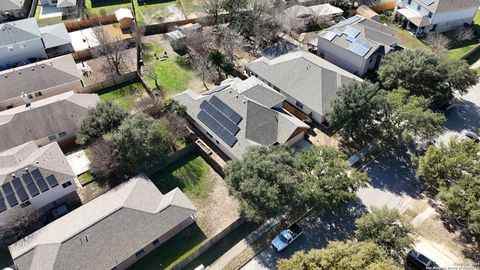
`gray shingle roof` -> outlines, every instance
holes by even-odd
[[[27,18],[29,19],[20,20],[12,22],[8,22],[0,25],[0,46],[9,46],[9,45],[34,39],[42,37],[39,30],[37,22],[34,18]]]
[[[77,0],[58,0],[57,5],[58,8],[71,7],[75,7],[77,3]]]
[[[43,27],[39,29],[41,33],[42,39],[44,43],[45,47],[45,49],[47,49],[68,44],[71,44],[71,40],[69,35],[64,24],[60,23],[61,24],[57,24]]]
[[[86,115],[88,109],[96,105],[99,101],[98,95],[94,94],[76,94],[72,92],[69,92],[33,102],[30,107],[26,107],[22,106],[0,112],[0,147],[0,151],[8,149],[24,143],[64,131],[76,131],[79,127],[81,118]]]
[[[20,96],[22,92],[31,93],[44,90],[53,87],[81,80],[82,76],[80,71],[78,69],[72,56],[70,54],[51,59],[0,72],[0,101],[6,100]]]
[[[248,64],[246,68],[278,88],[285,93],[322,115],[330,111],[330,101],[336,96],[336,91],[342,84],[354,79],[361,81],[361,79],[354,75],[327,61],[313,54],[303,51],[298,51],[275,58],[271,60],[263,57],[256,60]]]
[[[270,145],[276,143],[286,143],[298,129],[308,129],[308,125],[302,122],[281,108],[281,105],[285,99],[285,97],[262,82],[255,77],[251,77],[244,81],[237,78],[223,83],[223,87],[209,91],[201,95],[197,95],[193,91],[188,90],[174,97],[177,101],[186,106],[188,115],[199,125],[208,131],[213,137],[213,141],[218,140],[224,147],[228,148],[237,159],[241,157],[248,147],[252,145]],[[208,100],[214,95],[236,112],[244,119],[237,126],[241,129],[235,136],[238,140],[231,148],[227,145],[211,130],[204,123],[199,120],[197,116],[200,111],[200,105],[204,100]]]
[[[0,11],[6,11],[13,10],[22,9],[24,5],[24,0],[4,0],[0,1]]]
[[[415,1],[425,8],[433,13],[446,12],[455,11],[475,7],[479,8],[478,7],[480,4],[479,0],[437,0],[433,1],[433,3],[429,5],[427,5],[420,0],[417,0],[419,1]]]
[[[193,215],[197,211],[191,201],[177,188],[164,195],[157,188],[145,175],[142,174],[87,203],[14,244],[9,247],[10,252],[18,269],[63,269],[80,270],[111,269],[119,263],[123,261],[145,246],[166,233]]]

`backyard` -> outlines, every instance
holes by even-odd
[[[178,186],[195,205],[198,211],[195,215],[196,220],[196,224],[176,236],[165,243],[153,252],[134,265],[131,269],[168,269],[193,252],[206,240],[222,230],[239,218],[238,202],[229,196],[227,188],[221,177],[216,173],[211,168],[202,157],[195,153],[190,153],[159,172],[150,176],[150,179],[154,182],[161,192],[165,194]]]
[[[121,107],[128,111],[132,110],[136,102],[140,97],[144,96],[145,92],[144,88],[142,84],[138,82],[128,82],[115,86],[103,89],[97,92],[99,96],[101,101],[105,101],[108,100],[112,101],[116,103]]]

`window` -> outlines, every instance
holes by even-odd
[[[432,31],[436,31],[437,25],[438,24],[435,24],[431,26],[433,27],[429,30],[431,31],[434,32]]]
[[[303,104],[301,102],[297,101],[296,102],[295,104],[298,108],[303,109]]]
[[[71,181],[69,181],[62,184],[63,189],[64,188],[65,188],[72,185]]]
[[[57,136],[56,135],[52,135],[47,138],[51,141],[55,141],[57,138]]]
[[[412,1],[413,0],[408,0],[407,4],[410,5],[411,5]]]
[[[207,134],[211,139],[212,137],[212,136],[208,131]]]
[[[23,209],[24,208],[32,204],[31,203],[28,199],[27,201],[26,201],[20,205]]]
[[[419,3],[417,6],[417,11],[421,11],[421,7]]]
[[[63,131],[63,132],[58,133],[58,136],[61,138],[67,136],[67,132]]]
[[[142,249],[138,251],[135,253],[135,255],[137,258],[143,256],[145,253],[146,252]]]
[[[9,52],[14,53],[15,51],[14,47],[13,46],[9,46],[8,49]]]
[[[433,14],[434,13],[430,12],[429,11],[428,18],[432,18]]]
[[[219,142],[220,141],[216,140],[216,143],[219,144]]]
[[[157,239],[155,240],[151,243],[155,246],[159,244],[159,240]]]

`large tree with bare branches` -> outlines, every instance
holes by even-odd
[[[109,33],[102,27],[95,27],[94,31],[99,42],[99,46],[95,47],[93,50],[94,55],[99,56],[97,57],[104,56],[106,59],[108,64],[105,68],[110,71],[116,72],[117,74],[121,75],[120,69],[122,64],[126,66],[126,61],[128,57],[126,51],[129,46],[128,42],[122,40],[118,37],[114,37]]]

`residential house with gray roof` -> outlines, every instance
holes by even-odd
[[[82,75],[70,53],[63,56],[58,57],[11,69],[10,70],[0,71],[0,111],[19,106],[25,105],[21,96],[25,93],[31,102],[70,91],[76,92],[83,87],[82,80]]]
[[[69,207],[80,203],[80,199],[77,193],[81,186],[75,174],[66,159],[57,142],[48,144],[39,148],[34,141],[31,141],[7,150],[0,153],[0,220],[5,220],[17,218],[27,212],[36,212],[41,215],[45,214],[48,218],[53,219],[57,218],[67,212]]]
[[[177,188],[163,195],[146,175],[141,174],[126,182],[56,220],[9,247],[16,269],[21,270],[35,269],[50,270],[86,270],[125,269],[175,235],[193,223],[196,209],[192,202]]]
[[[40,146],[56,141],[64,148],[70,146],[74,143],[76,133],[80,126],[81,118],[85,116],[90,108],[94,107],[99,101],[98,95],[94,94],[77,94],[73,92],[68,92],[44,99],[32,102],[30,106],[21,106],[6,110],[0,112],[0,152],[33,140]]]
[[[63,23],[39,28],[35,18],[26,19],[0,24],[0,70],[3,70],[39,61],[48,57],[52,57],[71,52],[73,51],[70,38]]]
[[[476,0],[397,0],[396,15],[404,19],[405,19],[404,27],[415,35],[419,36],[432,33],[439,33],[453,30],[472,25],[473,20],[480,5],[480,1]]]
[[[285,97],[256,78],[249,78],[244,81],[236,77],[235,79],[223,81],[220,86],[200,95],[189,89],[173,98],[187,108],[187,113],[195,127],[200,131],[218,148],[231,159],[240,159],[250,145],[270,145],[281,144],[292,145],[302,140],[310,127],[282,108]]]
[[[61,11],[62,11],[62,15],[71,15],[76,12],[77,6],[77,0],[40,0],[40,4],[46,6],[54,7]]]
[[[0,1],[0,21],[11,21],[21,19],[27,17],[32,4],[32,0],[4,0]]]
[[[272,59],[262,57],[246,65],[246,70],[248,74],[256,77],[267,84],[285,97],[287,102],[298,110],[310,116],[313,121],[320,123],[324,122],[326,114],[330,112],[331,102],[336,96],[338,88],[342,85],[356,80],[361,81],[362,79],[347,71],[311,53],[302,50],[285,54]]]
[[[397,46],[396,31],[392,28],[372,20],[356,15],[329,28],[318,35],[317,54],[321,57],[330,62],[358,76],[362,76],[366,73],[377,69],[383,56],[391,51],[395,50]]]

